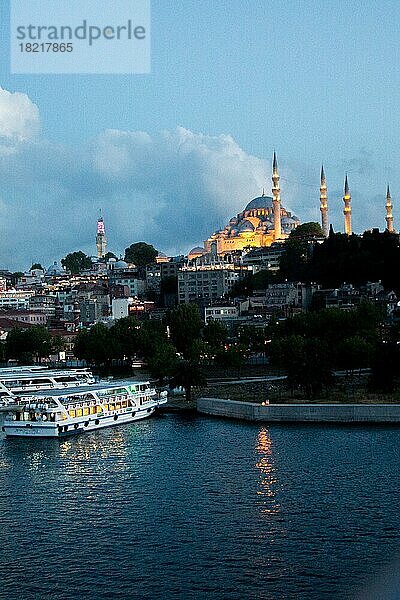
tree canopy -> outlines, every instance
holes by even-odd
[[[48,356],[55,351],[60,349],[61,345],[60,338],[53,337],[44,326],[35,325],[35,326],[25,329],[18,327],[13,328],[7,335],[6,344],[6,354],[8,358],[14,358],[20,362],[28,364],[33,362],[36,359],[41,359]]]
[[[307,222],[300,225],[291,231],[290,236],[292,238],[305,238],[324,237],[324,233],[320,224],[316,222]]]
[[[195,339],[199,338],[203,325],[203,324],[198,307],[194,304],[183,304],[170,311],[168,320],[172,340],[178,351],[185,357],[189,357],[192,344]]]
[[[206,387],[207,383],[206,379],[202,371],[197,362],[186,360],[179,360],[176,365],[173,373],[172,384],[175,387],[183,387],[185,391],[185,396],[187,401],[190,402],[192,398],[192,389],[195,388]]]
[[[130,263],[134,263],[138,267],[144,267],[149,264],[155,261],[155,259],[158,255],[158,251],[151,245],[144,242],[137,242],[126,248],[125,253],[125,261]]]
[[[77,251],[75,252],[69,253],[66,257],[61,260],[62,265],[64,266],[66,270],[73,274],[78,274],[84,270],[91,268],[92,262],[90,258],[86,254],[81,251]]]
[[[312,236],[300,236],[295,233],[304,226],[298,226],[284,243],[284,252],[280,262],[280,276],[292,281],[315,282],[325,287],[338,287],[345,282],[355,285],[362,285],[368,282],[381,280],[385,287],[400,293],[400,277],[397,267],[400,261],[400,243],[398,234],[374,230],[365,232],[362,236],[354,235],[349,236],[344,234],[331,232],[328,238],[321,243],[313,241]]]
[[[348,311],[332,308],[310,313],[302,313],[277,325],[273,334],[270,350],[273,362],[285,370],[292,393],[300,388],[308,397],[314,397],[331,384],[333,369],[345,369],[349,371],[360,368],[371,367],[379,347],[379,328],[383,315],[381,310],[370,302],[363,302],[355,309]]]

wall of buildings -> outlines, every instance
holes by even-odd
[[[235,282],[239,281],[240,275],[240,270],[224,268],[186,268],[178,272],[178,299],[179,303],[188,303],[193,302],[199,299],[215,299],[220,298],[230,292]]]

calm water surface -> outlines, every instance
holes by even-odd
[[[179,598],[247,599],[400,598],[400,594],[379,591],[388,588],[391,575],[400,571],[399,490],[400,429],[380,427],[264,426],[235,422],[167,415],[127,426],[118,427],[60,441],[38,440],[0,440],[0,598],[9,600],[130,598],[134,599]]]

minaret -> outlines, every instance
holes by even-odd
[[[345,205],[344,212],[345,232],[348,236],[352,234],[351,215],[351,197],[349,189],[347,174],[346,175],[345,182],[345,186],[343,200]]]
[[[104,222],[100,212],[100,216],[97,223],[96,245],[97,249],[97,255],[98,259],[103,259],[106,253],[106,248],[107,240],[105,235],[105,231]]]
[[[321,223],[325,238],[328,237],[329,233],[328,212],[327,195],[327,188],[325,175],[323,166],[322,164],[321,173],[320,198]]]
[[[274,239],[275,241],[281,238],[281,204],[279,183],[280,179],[278,172],[278,168],[277,163],[276,154],[274,151],[273,160],[273,172],[272,179],[273,185],[272,189],[273,199],[274,229]]]
[[[392,205],[392,201],[390,193],[389,185],[387,186],[386,205],[386,215],[387,231],[391,233],[394,233],[393,222]]]

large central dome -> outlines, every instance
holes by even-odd
[[[266,208],[272,209],[273,205],[273,198],[268,196],[261,196],[255,198],[249,202],[245,209],[245,211],[249,210],[262,209],[268,209]]]

